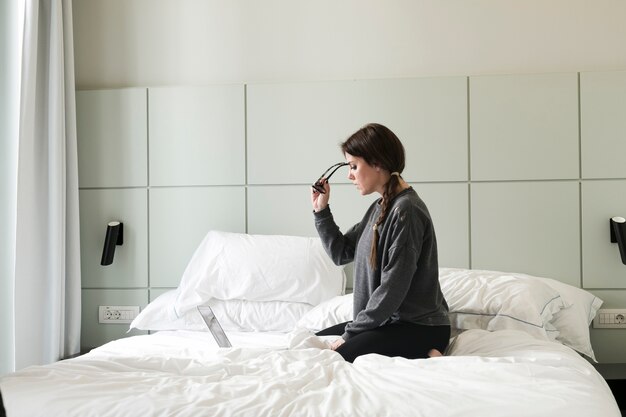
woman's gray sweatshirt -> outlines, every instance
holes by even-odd
[[[343,234],[335,222],[329,207],[314,213],[315,225],[326,251],[336,265],[344,265],[354,260],[354,320],[348,324],[342,337],[346,340],[363,331],[397,321],[403,321],[426,325],[449,325],[448,308],[439,284],[436,236],[430,215],[425,204],[412,188],[408,188],[397,195],[392,201],[386,220],[378,226],[377,269],[372,269],[369,259],[373,234],[373,226],[380,213],[380,198],[372,204],[362,220]]]

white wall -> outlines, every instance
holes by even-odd
[[[315,0],[75,0],[74,6],[76,81],[79,88],[197,84],[236,82],[351,79],[513,73],[535,73],[626,69],[626,2],[619,0],[451,0]]]

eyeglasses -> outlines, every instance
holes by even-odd
[[[316,191],[322,194],[325,194],[325,190],[323,186],[322,180],[324,179],[328,180],[338,169],[344,166],[349,165],[347,162],[341,162],[336,164],[335,164],[328,168],[318,179],[312,186]]]

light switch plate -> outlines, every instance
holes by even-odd
[[[135,317],[139,314],[140,308],[139,306],[99,306],[99,323],[109,323],[124,324],[131,323]]]
[[[626,309],[599,309],[593,321],[593,328],[607,328],[626,329]]]

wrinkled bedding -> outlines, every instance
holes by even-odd
[[[317,337],[303,329],[289,333],[228,333],[234,348],[220,350],[207,332],[174,331],[127,338],[108,343],[82,356],[48,365],[31,367],[0,378],[0,388],[8,416],[253,416],[438,416],[484,417],[489,416],[514,416],[621,417],[616,403],[605,381],[589,363],[573,350],[557,343],[535,339],[523,332],[512,330],[495,331],[469,330],[456,337],[443,357],[414,360],[391,358],[373,354],[360,357],[353,364],[347,363],[336,353],[325,348],[331,339]]]

